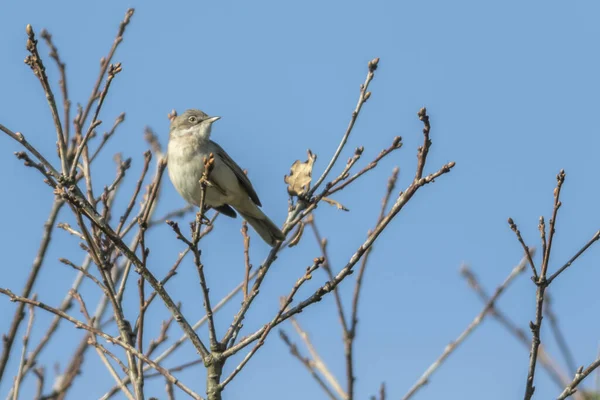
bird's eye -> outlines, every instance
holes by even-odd
[[[190,116],[188,119],[190,123],[196,123],[197,121],[197,117],[193,116]]]

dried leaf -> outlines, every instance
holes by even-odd
[[[317,156],[308,149],[308,158],[306,162],[301,162],[300,160],[296,160],[291,166],[290,175],[284,177],[284,181],[288,184],[288,193],[292,196],[301,196],[307,193],[310,188],[310,184],[311,182],[313,165],[317,157]]]
[[[348,211],[350,210],[337,201],[326,197],[323,197],[322,200],[329,204],[333,206],[335,206],[339,209],[344,211]]]

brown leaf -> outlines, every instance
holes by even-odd
[[[288,193],[292,196],[301,196],[307,193],[310,188],[310,182],[311,184],[313,164],[318,157],[309,150],[308,151],[308,159],[304,162],[297,160],[292,164],[289,176],[285,175],[284,180],[288,185]]]
[[[337,201],[326,197],[323,197],[322,200],[329,204],[333,206],[335,206],[339,209],[345,211],[350,211],[347,208]]]

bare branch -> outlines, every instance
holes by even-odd
[[[311,341],[307,332],[302,329],[296,318],[292,317],[290,319],[293,326],[297,333],[305,344],[313,360],[309,360],[311,366],[322,374],[324,378],[342,399],[349,399],[348,394],[343,389],[336,378],[331,372],[318,353]]]
[[[249,254],[250,238],[248,232],[247,222],[244,220],[242,224],[241,232],[243,237],[244,249],[245,270],[243,290],[243,298],[245,302],[248,297],[248,287],[250,278],[250,274],[252,267],[250,260]]]
[[[59,213],[64,203],[60,199],[55,199],[45,224],[42,239],[37,253],[32,265],[31,270],[24,287],[22,291],[22,297],[29,297],[36,281],[40,270],[43,264],[52,235],[54,226]],[[25,304],[19,303],[16,308],[9,331],[3,338],[3,350],[0,359],[0,382],[1,380],[11,352],[13,343],[21,323],[24,317],[24,312]]]
[[[543,307],[545,290],[548,286],[548,282],[546,278],[554,235],[557,212],[561,205],[560,198],[560,191],[565,179],[565,173],[562,169],[557,176],[557,185],[554,191],[554,204],[552,218],[550,221],[546,251],[543,255],[541,270],[539,278],[535,282],[537,287],[536,294],[536,313],[535,322],[530,322],[530,328],[532,332],[532,338],[528,372],[524,400],[530,400],[535,392],[534,381],[539,346],[541,342],[540,337],[540,333],[543,315]]]
[[[69,173],[69,176],[74,179],[80,156],[85,147],[87,150],[87,143],[96,127],[101,124],[101,121],[97,119],[108,91],[111,83],[114,78],[121,70],[121,64],[119,63],[109,65],[107,81],[103,90],[100,95],[98,104],[92,120],[86,133],[80,141],[75,151]]]
[[[558,388],[563,389],[569,383],[569,379],[560,369],[558,365],[545,350],[542,344],[539,349],[538,359]],[[529,350],[531,339],[524,330],[519,327],[495,306],[488,313],[493,317],[526,348]],[[473,272],[464,264],[460,271],[467,281],[470,287],[476,292],[483,303],[488,303],[490,296],[484,290],[479,283]],[[584,400],[582,397],[578,400]]]
[[[66,146],[69,140],[70,110],[71,103],[69,99],[68,92],[66,74],[66,64],[62,61],[58,51],[52,40],[52,36],[47,30],[43,29],[40,33],[40,35],[46,42],[50,50],[49,56],[54,59],[58,67],[60,76],[59,83],[63,99],[63,108],[64,114],[63,118],[64,134],[64,139]]]
[[[525,243],[521,235],[520,231],[515,223],[512,218],[508,218],[508,223],[511,229],[516,235],[519,242],[522,246],[525,254],[530,255],[529,248]],[[533,274],[533,279],[537,281],[539,279],[535,265],[531,256],[529,256],[528,260]],[[545,248],[545,236],[543,236],[544,239],[543,248]],[[543,220],[542,225],[543,227]]]
[[[354,364],[353,360],[354,352],[354,345],[356,334],[356,329],[358,322],[358,304],[363,280],[367,265],[368,259],[373,247],[370,247],[363,257],[361,263],[357,277],[354,290],[350,323],[350,327],[347,332],[344,342],[345,354],[346,360],[347,390],[349,399],[354,399]],[[381,203],[381,207],[379,216],[375,225],[379,225],[384,218],[393,189],[394,190],[397,180],[399,169],[395,167],[388,181],[385,195]]]
[[[365,241],[352,256],[344,268],[332,279],[306,299],[282,314],[276,324],[280,323],[300,312],[309,305],[321,300],[323,296],[335,289],[345,278],[353,272],[353,268],[392,220],[404,207],[420,188],[432,182],[437,178],[449,172],[454,166],[455,162],[449,162],[437,171],[423,178],[414,180],[406,190],[400,194],[389,212],[375,228]],[[230,327],[228,333],[234,329],[244,316],[249,306],[249,302],[259,293],[254,289],[258,287],[264,278],[264,275],[273,261],[281,244],[275,245],[258,271],[258,275],[254,284],[252,293],[247,301],[243,304],[241,309],[234,319],[234,323]],[[237,344],[222,352],[224,357],[229,357],[260,338],[266,328],[264,327],[246,337]],[[314,202],[303,210],[298,217],[289,216],[288,221],[284,227],[284,232],[288,232],[294,225],[294,221],[298,221],[313,210],[316,206]],[[419,151],[419,158],[428,156],[426,152]],[[427,114],[423,108],[418,114]],[[226,334],[225,339],[229,340],[230,336]]]
[[[548,285],[557,277],[568,268],[572,265],[573,262],[587,250],[593,244],[600,239],[600,231],[597,231],[594,235],[575,255],[565,264],[561,267],[553,274],[549,277],[547,281]]]
[[[304,365],[327,395],[331,400],[339,400],[336,396],[327,385],[319,375],[316,370],[315,367],[307,357],[303,357],[299,352],[297,346],[293,343],[291,341],[284,331],[280,330],[279,333],[281,338],[286,344],[289,348],[291,354],[295,357]]]
[[[583,366],[579,367],[572,382],[567,386],[557,399],[558,400],[563,400],[567,398],[576,392],[576,387],[589,375],[597,368],[600,366],[600,358],[598,358],[584,370]]]
[[[106,57],[102,57],[100,64],[100,72],[89,99],[84,110],[80,114],[76,125],[83,126],[88,117],[89,113],[94,102],[98,97],[98,91],[116,50],[121,42],[123,41],[123,37],[125,30],[131,19],[134,13],[134,9],[130,8],[126,12],[124,19],[120,24],[116,37]]]
[[[328,196],[341,190],[359,178],[367,172],[373,169],[377,166],[379,161],[394,151],[402,147],[402,138],[398,136],[393,139],[392,144],[387,148],[381,151],[375,158],[375,159],[362,169],[351,177],[347,178],[348,174],[346,173],[349,171],[344,170],[340,176],[333,181],[332,180],[331,188],[327,190],[326,194]],[[338,185],[336,184],[339,182],[343,182]],[[354,160],[354,156],[353,158],[350,160]]]
[[[369,85],[374,76],[374,73],[378,66],[379,58],[375,58],[369,62],[368,66],[369,70],[365,81],[360,88],[360,93],[357,105],[355,109],[352,113],[352,116],[346,131],[342,138],[340,143],[328,165],[321,176],[307,194],[308,199],[314,194],[317,189],[323,182],[335,164],[341,153],[351,133],[355,123],[364,103],[368,100],[372,93],[367,91]]]
[[[543,311],[548,319],[550,326],[552,332],[565,361],[568,368],[570,374],[574,374],[577,368],[574,359],[573,354],[570,349],[567,343],[566,339],[561,330],[558,322],[558,318],[553,310],[552,303],[552,299],[547,293]]]
[[[324,257],[314,259],[313,265],[308,267],[304,275],[298,280],[285,300],[282,304],[277,314],[270,323],[266,325],[258,341],[254,347],[234,370],[220,385],[221,392],[225,386],[235,377],[264,343],[266,338],[270,332],[276,325],[278,320],[292,301],[294,296],[303,284],[303,283],[312,278],[312,273],[321,266],[324,264]]]
[[[37,41],[32,27],[28,24],[26,27],[26,31],[28,38],[26,48],[31,54],[25,58],[25,63],[30,66],[32,70],[40,82],[44,91],[53,119],[57,136],[57,143],[62,170],[63,174],[66,175],[68,166],[66,152],[67,150],[66,141],[53,93],[46,74],[45,67],[39,54],[37,47]]]
[[[26,360],[27,349],[32,328],[34,319],[34,307],[30,305],[29,310],[29,318],[25,334],[23,337],[23,343],[20,361],[18,371],[14,381],[13,400],[19,400],[19,392],[20,386],[22,382],[23,376],[23,371],[25,366]],[[34,297],[35,300],[35,294]]]
[[[323,268],[326,272],[329,280],[333,280],[334,276],[332,268],[330,264],[330,259],[327,250],[327,239],[321,237],[314,220],[314,214],[311,218],[307,218],[306,223],[311,226],[317,242],[320,247],[322,255],[324,259]],[[342,328],[343,336],[344,341],[348,336],[348,331],[349,329],[345,314],[343,304],[339,292],[336,287],[333,291],[334,297],[338,314],[339,321]]]
[[[11,301],[16,301],[31,305],[45,310],[59,316],[64,319],[70,321],[77,329],[84,329],[95,335],[101,336],[107,341],[112,344],[116,344],[135,356],[142,359],[146,363],[159,372],[164,376],[171,381],[186,393],[195,399],[203,399],[188,388],[165,369],[142,354],[119,338],[114,337],[107,334],[74,318],[66,313],[39,301],[18,296],[13,293],[9,290],[0,288],[0,293],[9,297]]]
[[[459,336],[456,340],[450,343],[445,349],[439,358],[432,364],[428,368],[408,392],[404,395],[403,400],[407,400],[414,396],[417,391],[427,384],[431,376],[463,341],[480,325],[489,311],[493,308],[496,301],[514,279],[525,270],[528,260],[528,256],[525,256],[521,261],[510,273],[503,283],[497,288],[492,296],[485,305],[482,310]]]

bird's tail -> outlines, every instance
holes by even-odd
[[[275,245],[277,241],[282,241],[286,238],[281,231],[257,206],[254,214],[258,214],[256,217],[243,212],[238,209],[238,211],[243,218],[249,223],[265,242],[271,246]]]

